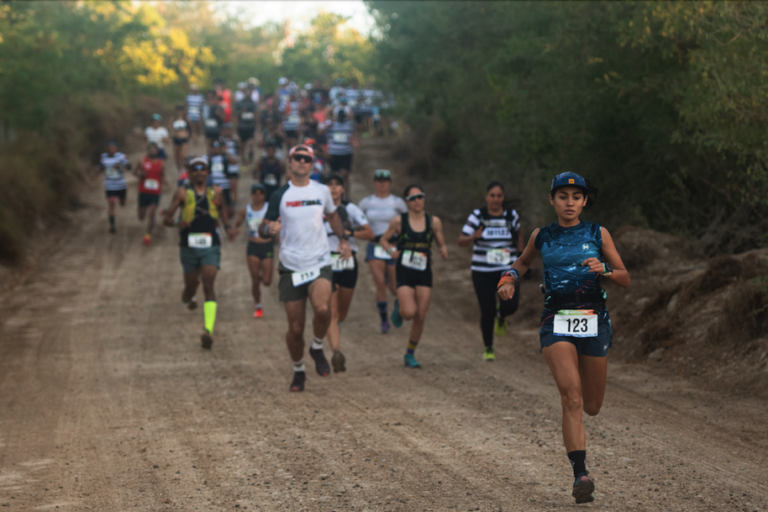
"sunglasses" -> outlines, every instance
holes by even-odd
[[[192,167],[191,172],[202,171],[206,171],[207,169],[208,168],[203,165],[196,165]]]
[[[312,163],[314,158],[308,155],[301,154],[297,154],[297,155],[292,156],[292,159],[297,162],[308,163]]]
[[[405,199],[409,202],[412,201],[419,199],[423,199],[425,198],[425,194],[423,193],[418,193],[406,197]]]

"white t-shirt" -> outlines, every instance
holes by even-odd
[[[374,233],[377,237],[382,235],[387,229],[392,219],[399,215],[408,211],[405,201],[401,198],[391,194],[385,198],[381,198],[373,194],[360,201],[359,206],[368,219]]]
[[[368,221],[365,215],[359,207],[352,203],[348,203],[345,207],[353,231],[358,229],[364,225],[368,225]],[[338,252],[339,239],[333,232],[329,222],[324,222],[329,241],[331,252]],[[353,253],[358,251],[356,240],[354,237],[350,237],[348,242]]]
[[[170,137],[168,130],[164,127],[160,127],[156,129],[150,126],[145,129],[145,135],[149,142],[156,142],[159,148],[164,148],[163,139]]]
[[[304,272],[318,269],[332,264],[329,242],[324,225],[324,215],[337,211],[328,187],[311,180],[306,186],[298,187],[289,182],[273,193],[269,201],[269,207],[264,219],[270,221],[281,220],[280,247],[279,256],[280,262],[285,268],[297,272]]]

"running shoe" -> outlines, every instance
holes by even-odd
[[[193,310],[197,308],[197,302],[196,297],[193,296],[188,302],[187,304],[188,310]]]
[[[333,354],[332,358],[331,363],[333,367],[334,373],[344,372],[346,371],[345,364],[345,357],[341,351],[338,351]]]
[[[404,363],[405,367],[412,368],[421,368],[421,364],[416,360],[414,354],[405,354],[404,357]]]
[[[328,376],[330,373],[330,366],[326,358],[322,349],[314,349],[310,348],[309,352],[310,356],[314,359],[317,373],[321,376]]]
[[[507,323],[506,319],[496,316],[495,321],[495,325],[494,327],[496,336],[502,337],[506,335],[507,331]]]
[[[143,239],[143,243],[145,246],[149,246],[151,243],[151,235],[147,234],[145,234]]]
[[[254,310],[253,318],[262,318],[263,316],[263,310],[262,308],[258,308]]]
[[[580,474],[576,479],[573,488],[572,495],[575,499],[576,504],[588,503],[594,501],[594,491],[595,487],[594,482],[592,482],[586,474]]]
[[[306,373],[303,371],[299,372],[294,372],[294,377],[289,389],[290,392],[300,392],[304,391],[304,386],[306,379]]]
[[[201,340],[202,348],[205,349],[210,350],[212,346],[213,342],[213,340],[211,334],[206,331],[201,335]]]
[[[402,326],[403,322],[403,319],[399,311],[399,301],[396,299],[394,303],[394,309],[391,316],[392,322],[393,325],[398,328]]]
[[[388,320],[383,320],[381,324],[381,332],[385,334],[390,330],[390,324]]]
[[[485,347],[484,353],[483,356],[483,360],[486,361],[492,362],[496,359],[494,347]]]

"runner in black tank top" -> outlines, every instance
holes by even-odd
[[[392,314],[392,323],[399,328],[404,320],[413,320],[407,352],[404,357],[405,366],[411,368],[422,367],[415,359],[414,352],[421,336],[430,302],[432,282],[431,247],[433,240],[437,243],[442,259],[447,259],[448,253],[444,238],[441,219],[424,211],[425,195],[420,186],[410,185],[405,190],[404,196],[409,210],[392,220],[387,230],[381,237],[380,244],[396,260],[397,290],[399,305]],[[397,242],[395,246],[389,243],[390,238],[397,235]]]
[[[265,195],[268,200],[275,191],[280,187],[284,170],[283,164],[280,160],[276,158],[276,145],[268,143],[266,147],[267,156],[262,158],[254,171],[254,178],[264,185],[265,189]]]

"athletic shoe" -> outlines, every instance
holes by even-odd
[[[145,246],[149,246],[151,243],[151,237],[149,234],[145,234],[143,239],[143,243]]]
[[[213,342],[213,340],[211,334],[206,331],[201,336],[201,340],[202,348],[205,349],[210,350],[212,346]]]
[[[405,367],[412,368],[421,368],[421,364],[416,360],[414,355],[412,354],[405,354],[404,357],[404,363]]]
[[[384,320],[381,324],[381,332],[385,334],[390,330],[390,324],[388,320]]]
[[[344,372],[346,371],[345,364],[345,357],[341,351],[338,351],[333,354],[332,358],[331,363],[333,367],[334,373]]]
[[[395,299],[394,305],[394,309],[391,316],[392,322],[393,325],[398,328],[402,326],[403,322],[403,319],[399,311],[399,301]]]
[[[316,369],[317,373],[321,376],[328,376],[330,373],[330,366],[326,358],[322,349],[314,349],[310,348],[309,352],[310,356],[314,359],[316,365]]]
[[[297,372],[294,371],[294,377],[289,389],[290,392],[299,392],[304,391],[304,386],[306,379],[306,375],[305,371]]]
[[[196,297],[193,296],[188,302],[187,304],[188,310],[195,310],[197,307],[197,302]]]
[[[263,316],[263,310],[262,308],[258,308],[254,311],[253,318],[262,318]]]
[[[497,316],[495,319],[495,325],[494,327],[496,336],[502,337],[506,335],[507,331],[507,323],[506,319]]]
[[[595,487],[594,482],[592,482],[586,474],[581,474],[576,479],[573,488],[572,495],[575,499],[576,504],[588,503],[594,501],[594,491]]]
[[[486,347],[484,351],[483,358],[484,362],[485,361],[493,362],[496,359],[494,347]]]

